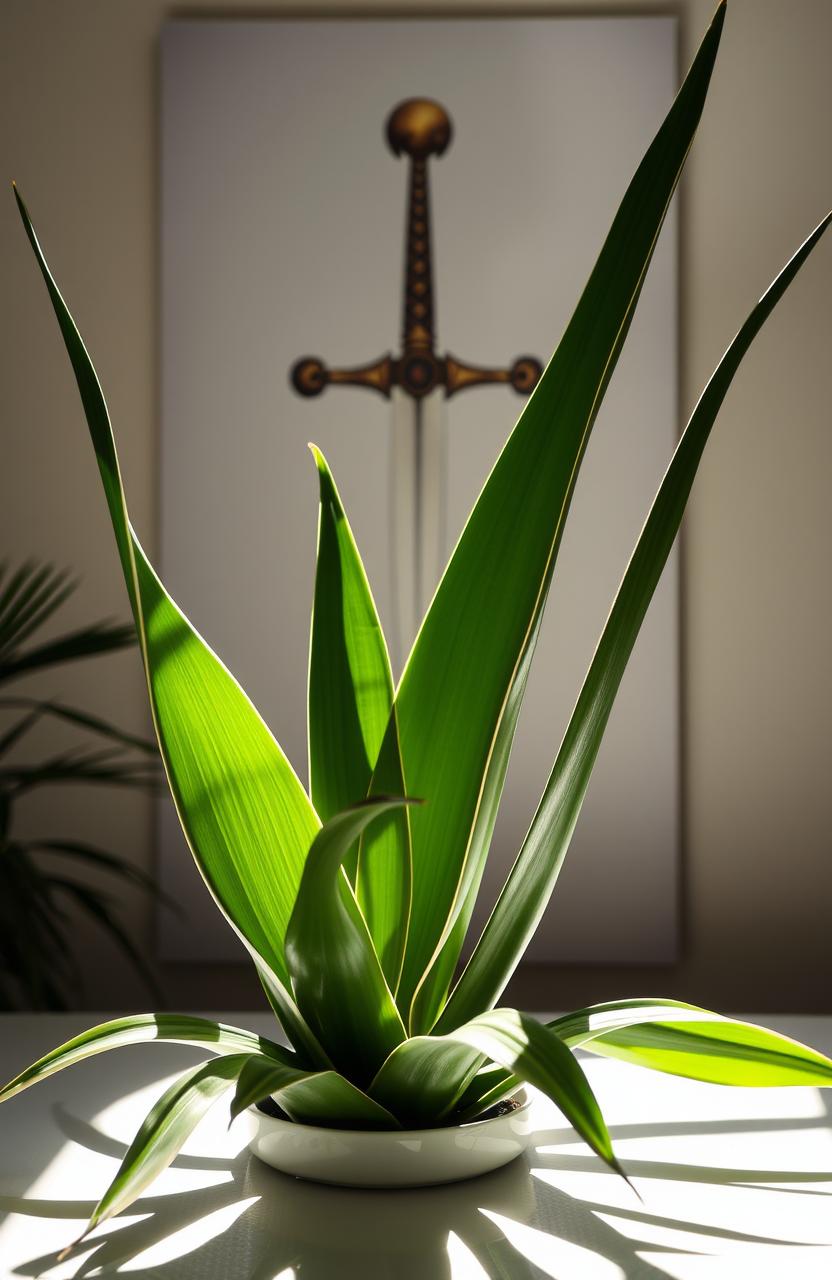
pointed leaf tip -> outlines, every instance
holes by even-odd
[[[349,807],[349,811],[356,811],[366,808],[371,808],[381,805],[420,805],[426,802],[421,798],[410,797],[389,793],[375,793],[357,801]]]
[[[611,1166],[614,1172],[618,1174],[624,1181],[636,1197],[640,1204],[644,1205],[645,1203],[643,1198],[617,1158],[614,1157]]]
[[[56,1261],[59,1264],[66,1260],[75,1248],[81,1244],[91,1229],[87,1228],[74,1240],[67,1245],[58,1253]]]
[[[342,510],[342,504],[336,488],[334,478],[322,450],[313,442],[309,442],[308,447],[313,457],[317,469],[322,502],[325,494],[335,501],[338,508]]]

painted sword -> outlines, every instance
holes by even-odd
[[[392,402],[391,476],[393,597],[396,613],[394,660],[399,668],[414,638],[441,571],[445,548],[445,401],[462,390],[486,384],[508,384],[520,395],[529,395],[543,371],[540,361],[526,354],[504,368],[481,367],[461,361],[448,352],[439,356],[435,349],[435,318],[428,163],[431,156],[439,157],[448,149],[454,129],[444,107],[429,99],[407,99],[396,106],[386,121],[386,138],[392,153],[409,159],[401,354],[388,353],[366,365],[332,369],[317,357],[306,356],[295,362],[290,372],[291,383],[300,396],[319,396],[328,385],[353,386],[374,390]]]

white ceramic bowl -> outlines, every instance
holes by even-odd
[[[372,1131],[345,1130],[304,1125],[270,1116],[253,1106],[245,1113],[249,1127],[248,1149],[261,1160],[284,1173],[314,1181],[338,1185],[379,1188],[414,1187],[458,1181],[484,1174],[507,1164],[525,1151],[531,1139],[530,1099],[522,1088],[513,1097],[518,1106],[511,1112],[457,1126],[422,1130]]]

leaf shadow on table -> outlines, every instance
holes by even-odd
[[[641,1159],[626,1161],[628,1171],[637,1181],[647,1203],[623,1203],[618,1179],[593,1156],[573,1152],[576,1140],[572,1129],[558,1128],[537,1133],[535,1151],[503,1169],[469,1182],[416,1190],[369,1191],[332,1188],[288,1178],[243,1152],[231,1159],[180,1155],[172,1167],[225,1175],[219,1183],[171,1194],[144,1196],[129,1212],[143,1215],[138,1221],[109,1223],[68,1255],[77,1265],[73,1277],[111,1276],[127,1270],[138,1280],[272,1280],[285,1274],[301,1280],[369,1280],[383,1276],[403,1280],[451,1280],[448,1240],[453,1234],[491,1280],[534,1280],[553,1275],[579,1276],[588,1257],[631,1280],[667,1280],[667,1273],[643,1255],[711,1253],[701,1245],[704,1237],[717,1253],[721,1242],[776,1245],[803,1243],[734,1231],[691,1220],[678,1220],[650,1210],[650,1179],[765,1189],[776,1182],[809,1191],[812,1182],[830,1184],[832,1173],[714,1167]],[[612,1129],[613,1138],[666,1137],[828,1125],[828,1115],[803,1121],[758,1120],[621,1125]],[[52,1113],[65,1138],[79,1146],[115,1160],[124,1155],[125,1145],[58,1105]],[[79,1219],[93,1210],[92,1201],[45,1200],[0,1196],[0,1210],[46,1219]],[[512,1224],[534,1227],[544,1252],[549,1241],[564,1269],[544,1270],[510,1238]],[[591,1174],[595,1197],[570,1195],[546,1180],[563,1172]],[[58,1260],[51,1252],[18,1265],[13,1276],[46,1276]],[[656,1244],[656,1227],[691,1236],[691,1246]],[[599,1173],[617,1190],[608,1200],[597,1195]],[[628,1225],[625,1235],[604,1219],[607,1215]]]

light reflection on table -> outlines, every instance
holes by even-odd
[[[536,1145],[528,1158],[469,1183],[414,1191],[373,1192],[330,1188],[289,1179],[248,1156],[240,1126],[228,1127],[227,1109],[216,1107],[172,1166],[127,1213],[104,1225],[60,1264],[56,1254],[77,1235],[144,1115],[177,1070],[200,1056],[192,1050],[153,1045],[101,1055],[0,1108],[0,1261],[1,1277],[42,1276],[52,1279],[123,1274],[155,1280],[353,1280],[387,1276],[402,1280],[530,1280],[548,1276],[564,1280],[719,1280],[799,1274],[802,1280],[832,1276],[832,1121],[830,1094],[813,1089],[739,1090],[700,1085],[589,1057],[583,1060],[611,1129],[615,1147],[644,1203],[584,1147],[554,1107],[542,1098],[535,1099]],[[3,1018],[2,1075],[92,1020]],[[829,1050],[832,1019],[780,1019],[778,1027]],[[266,1032],[267,1019],[246,1017],[245,1024]]]

